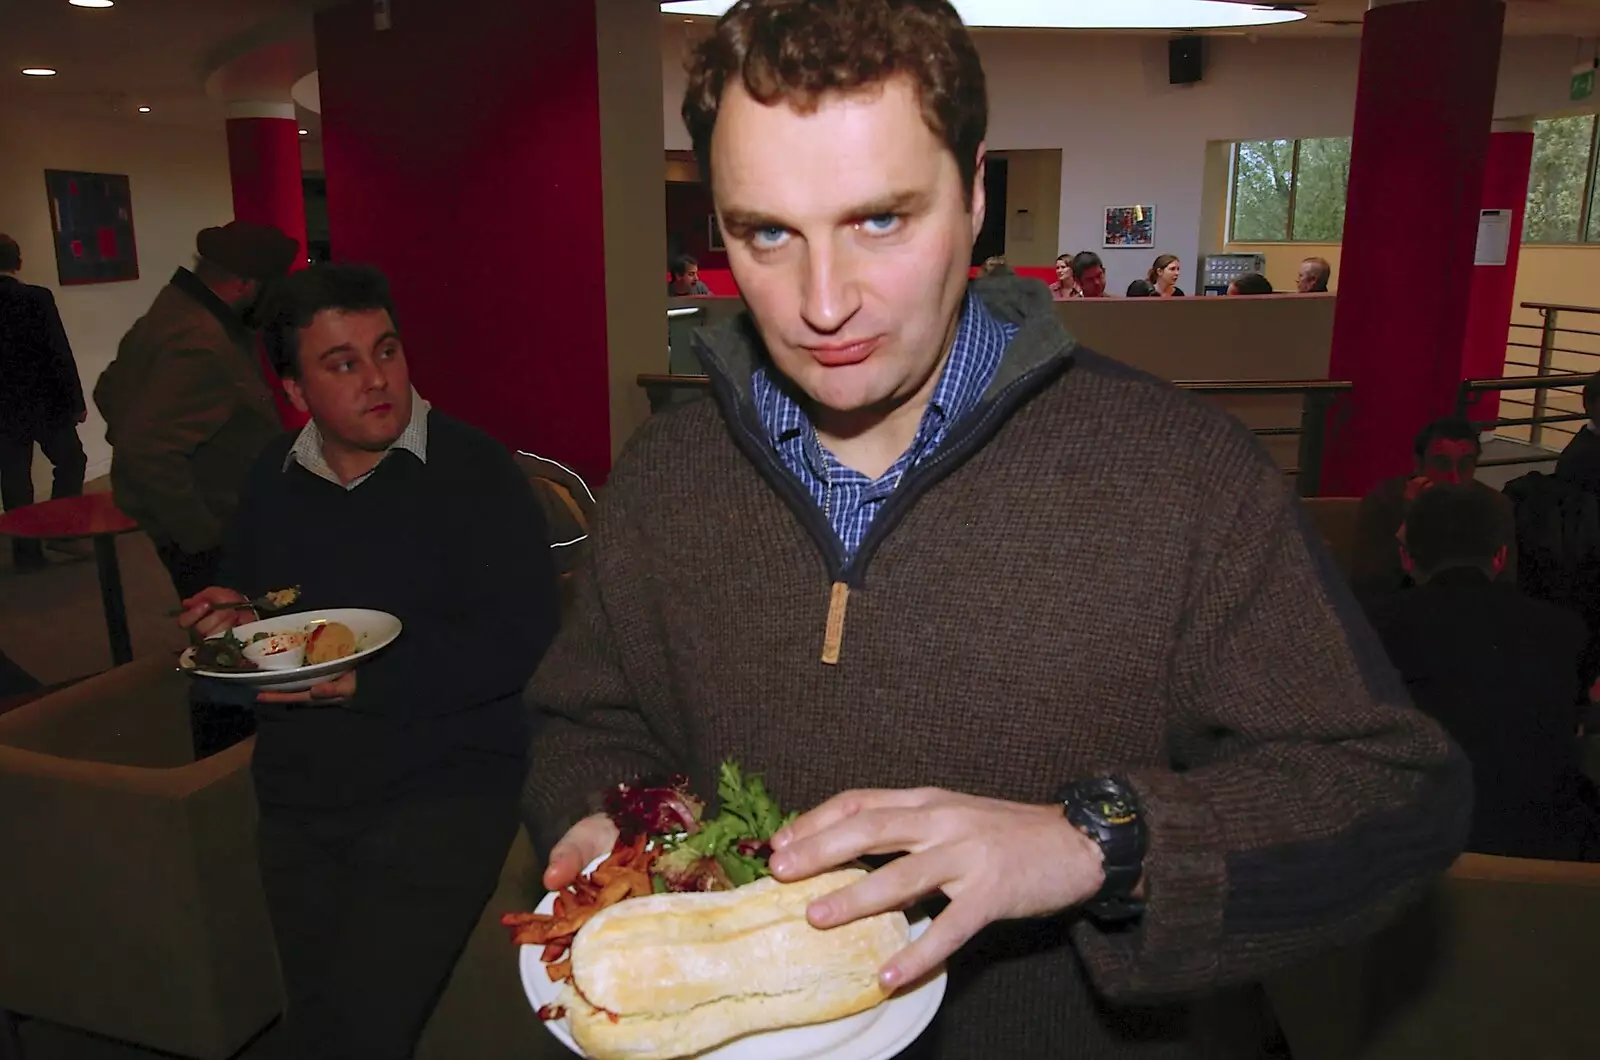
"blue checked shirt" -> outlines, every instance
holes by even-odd
[[[997,373],[1004,351],[1019,328],[996,320],[976,296],[968,292],[950,355],[911,445],[882,476],[875,480],[845,466],[820,444],[805,411],[772,378],[765,366],[753,375],[753,396],[760,419],[780,459],[807,489],[819,508],[825,510],[848,558],[855,556],[877,512],[910,470],[939,448],[951,426],[975,408]]]

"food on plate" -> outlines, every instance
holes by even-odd
[[[307,666],[331,662],[355,654],[357,650],[357,637],[351,628],[339,622],[325,622],[314,627],[307,638],[304,661]]]
[[[720,767],[718,781],[719,813],[711,820],[702,820],[704,805],[687,790],[686,781],[677,777],[667,786],[643,787],[620,785],[606,796],[606,808],[625,840],[641,833],[651,838],[660,855],[653,868],[658,891],[702,891],[731,889],[770,875],[767,865],[771,836],[796,815],[784,815],[758,775],[745,775],[737,764],[729,760]]]
[[[541,1020],[567,1019],[575,1041],[592,1057],[643,1060],[688,1056],[745,1034],[832,1020],[871,1008],[886,999],[876,973],[909,939],[909,923],[896,911],[823,932],[810,926],[804,915],[809,902],[864,877],[863,869],[846,869],[786,885],[770,877],[770,837],[789,821],[758,777],[728,761],[718,771],[718,811],[712,818],[680,777],[662,785],[619,785],[607,794],[604,806],[619,830],[619,840],[607,859],[555,896],[552,913],[508,914],[501,919],[517,944],[539,946],[549,980],[564,984],[558,1001],[539,1010]]]
[[[299,599],[302,590],[298,585],[290,588],[269,591],[264,594],[263,599],[268,606],[276,610],[281,610],[294,604]]]
[[[888,998],[878,981],[878,969],[909,942],[909,924],[903,912],[886,913],[824,931],[806,922],[808,903],[865,877],[863,869],[845,869],[791,884],[767,878],[728,892],[659,894],[610,906],[591,917],[573,939],[570,959],[571,973],[560,998],[575,1042],[594,1060],[663,1060],[695,1054],[742,1035],[833,1020],[870,1009]]]
[[[194,646],[193,666],[197,669],[219,672],[250,672],[260,668],[244,654],[245,645],[236,638],[231,629],[219,636],[203,640]]]

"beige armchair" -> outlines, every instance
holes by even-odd
[[[1269,979],[1266,987],[1295,1060],[1406,1060],[1410,1058],[1584,1060],[1600,1056],[1600,1023],[1592,1012],[1595,955],[1600,952],[1600,865],[1537,861],[1468,854],[1461,857],[1430,897],[1374,938]]]
[[[253,739],[199,762],[193,762],[185,679],[160,658],[136,661],[0,715],[0,980],[0,1011],[38,1017],[184,1056],[208,1060],[230,1056],[273,1019],[281,1008],[276,959],[253,846],[255,805],[248,769]]]

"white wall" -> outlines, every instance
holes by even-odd
[[[220,118],[213,129],[196,130],[121,118],[102,120],[40,115],[0,106],[0,229],[19,241],[25,258],[20,280],[53,289],[90,405],[88,422],[79,429],[89,460],[90,478],[108,472],[110,459],[104,424],[93,405],[91,389],[113,357],[120,338],[149,305],[176,267],[193,265],[195,234],[202,228],[232,219],[232,204],[224,127]],[[137,281],[58,288],[43,172],[46,168],[127,174],[130,179],[140,276]],[[37,456],[34,477],[42,490],[48,482],[48,466]]]
[[[1157,37],[991,31],[977,34],[990,92],[990,147],[997,150],[1060,148],[1063,152],[1059,246],[1064,252],[1092,248],[1106,259],[1114,292],[1143,275],[1156,251],[1178,253],[1190,268],[1199,249],[1207,141],[1349,135],[1352,124],[1360,41],[1354,38],[1283,39],[1209,38],[1206,77],[1199,85],[1173,87],[1167,83],[1167,42]],[[1566,110],[1569,73],[1578,42],[1564,38],[1511,38],[1505,43],[1495,116],[1543,115]],[[1101,250],[1104,206],[1137,203],[1157,206],[1156,250]],[[690,145],[678,113],[684,88],[685,27],[667,23],[663,47],[665,148],[685,149]]]

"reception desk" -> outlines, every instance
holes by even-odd
[[[1334,294],[1225,297],[1075,299],[1051,304],[1062,324],[1086,347],[1168,381],[1310,381],[1327,379],[1335,300]],[[1300,426],[1305,398],[1265,387],[1250,393],[1207,393],[1201,392],[1256,431],[1281,467],[1296,468],[1303,455],[1295,436],[1271,434]],[[701,369],[692,349],[692,333],[741,313],[744,305],[738,298],[669,299],[669,309],[692,309],[696,312],[670,318],[671,346],[669,374],[698,375]],[[693,387],[684,389],[680,397],[693,397]]]

